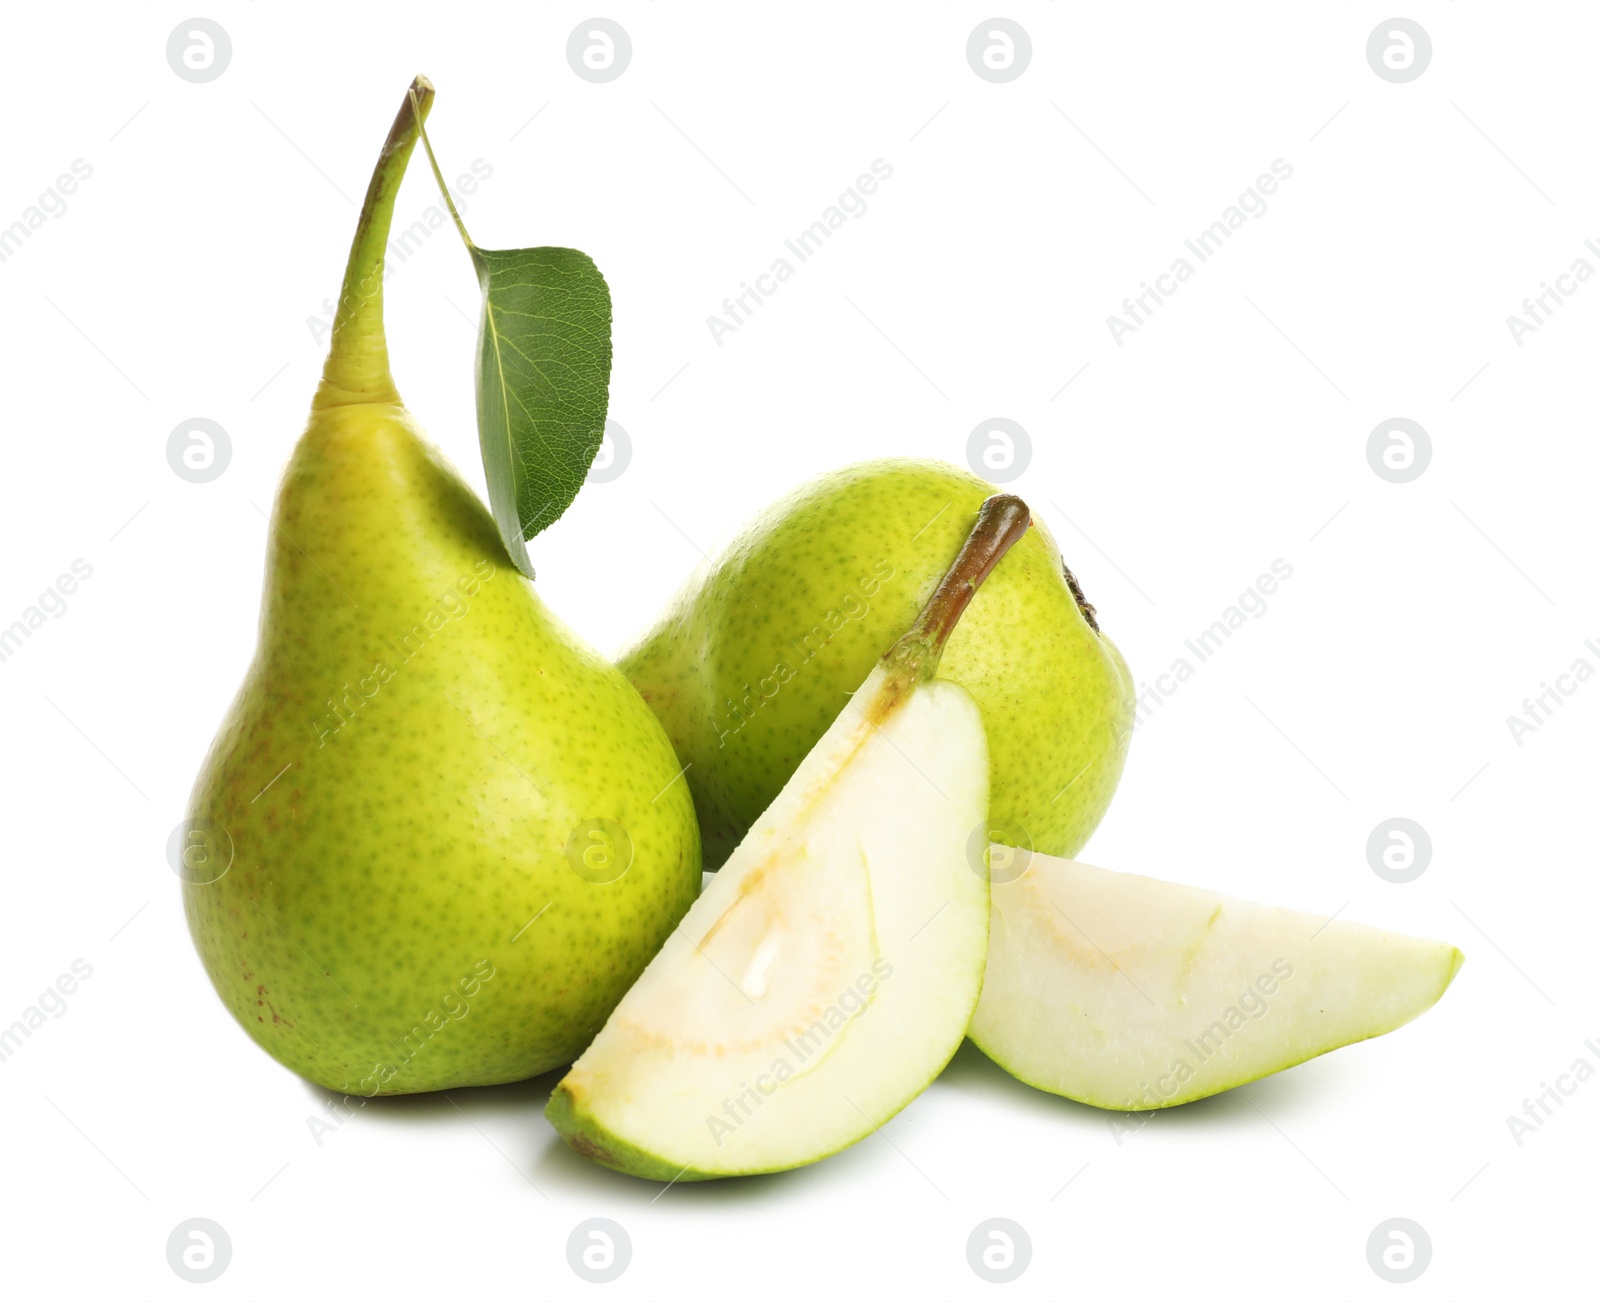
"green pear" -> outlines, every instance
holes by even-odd
[[[588,1042],[699,892],[700,854],[692,805],[664,731],[623,676],[554,618],[510,561],[489,513],[424,438],[391,381],[382,322],[383,255],[397,189],[433,92],[420,78],[386,142],[360,217],[323,378],[281,486],[271,523],[258,651],[194,787],[181,876],[189,926],[207,972],[228,1009],[268,1054],[325,1088],[370,1096],[516,1081],[571,1061]]]
[[[1027,1084],[1105,1109],[1142,1111],[1177,1105],[1233,1088],[1348,1044],[1388,1033],[1413,1019],[1438,1001],[1464,960],[1455,946],[1218,895],[1204,890],[1036,854],[1008,856],[1009,871],[993,873],[990,947],[983,993],[968,1035],[990,1058]]]
[[[623,653],[618,664],[662,720],[683,763],[697,808],[708,868],[720,866],[836,717],[844,700],[920,609],[993,486],[953,466],[925,461],[885,459],[824,475],[770,507],[686,583],[653,627]],[[1076,853],[1097,826],[1115,791],[1131,734],[1135,691],[1122,656],[1103,634],[1049,533],[1036,522],[983,588],[944,652],[939,675],[966,688],[981,710],[991,746],[991,821],[998,838],[1055,855]]]
[[[554,1093],[546,1114],[573,1149],[599,1163],[641,1177],[678,1182],[783,1170],[821,1159],[871,1133],[923,1091],[958,1048],[980,992],[987,936],[989,888],[982,841],[973,854],[970,832],[983,826],[990,768],[980,712],[965,689],[934,677],[941,649],[979,583],[1028,526],[1027,508],[1014,497],[987,502],[978,524],[914,626],[868,674],[589,1047]]]

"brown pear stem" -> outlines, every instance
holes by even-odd
[[[921,682],[933,676],[947,640],[978,589],[1009,549],[1023,536],[1031,522],[1030,509],[1019,497],[1000,493],[985,500],[979,510],[977,519],[963,546],[909,631],[899,639],[884,657],[886,664],[900,666],[911,679]]]

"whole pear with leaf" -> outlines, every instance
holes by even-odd
[[[500,527],[406,412],[390,374],[383,325],[383,260],[396,195],[434,92],[418,78],[388,136],[358,221],[326,367],[272,513],[258,650],[196,783],[181,846],[184,905],[201,959],[226,1007],[254,1039],[284,1065],[325,1088],[367,1096],[516,1081],[570,1061],[583,1049],[698,893],[701,859],[694,813],[665,733],[623,676],[555,619],[526,577],[521,529]],[[592,350],[582,382],[603,394],[609,365],[609,299],[589,293],[587,327],[607,345]],[[486,307],[486,347],[505,341],[493,296]],[[530,250],[557,255],[566,275],[583,271],[571,250]],[[513,255],[473,253],[480,265]]]

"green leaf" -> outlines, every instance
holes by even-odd
[[[483,302],[476,373],[478,424],[491,508],[510,557],[524,575],[534,577],[524,542],[561,517],[581,489],[604,436],[611,362],[611,302],[607,284],[592,260],[577,250],[554,248],[493,251],[477,248],[465,229],[422,122],[424,116],[415,85],[411,93],[414,117],[440,193],[478,273]]]
[[[610,293],[603,277],[589,256],[572,249],[483,250],[468,244],[484,296],[476,371],[478,425],[491,506],[512,561],[531,579],[533,573],[524,543],[559,518],[578,494],[601,444],[605,425],[612,354]]]

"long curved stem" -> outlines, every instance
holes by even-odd
[[[424,119],[432,103],[435,88],[421,75],[414,80],[388,134],[367,190],[348,260],[323,377],[313,401],[313,409],[358,403],[399,403],[399,395],[390,376],[383,317],[384,261],[396,198]]]

